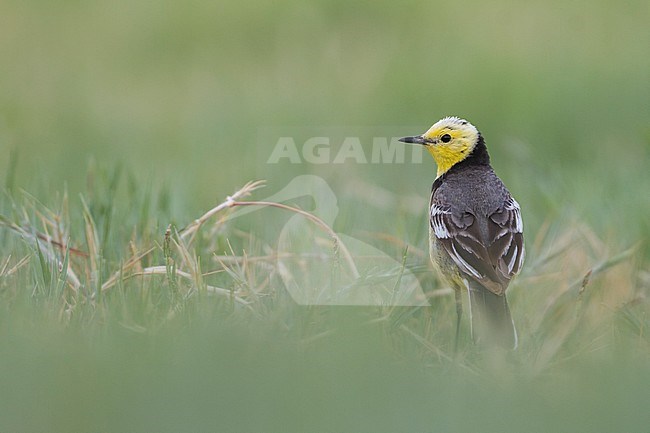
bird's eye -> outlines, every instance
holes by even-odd
[[[449,134],[446,134],[442,135],[441,138],[440,138],[442,142],[447,143],[451,141],[451,136]]]

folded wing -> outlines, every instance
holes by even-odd
[[[521,268],[525,254],[523,240],[523,223],[518,203],[511,196],[494,212],[489,215],[475,215],[469,212],[453,211],[450,206],[438,202],[432,197],[430,212],[430,222],[433,233],[462,272],[478,282],[492,292],[499,295],[504,293],[512,277],[518,273]]]

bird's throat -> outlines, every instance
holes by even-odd
[[[444,147],[428,146],[427,149],[434,159],[437,166],[437,177],[439,177],[445,173],[455,165],[467,158],[466,149],[462,152],[457,150],[452,150]]]

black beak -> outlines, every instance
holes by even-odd
[[[412,136],[410,137],[404,137],[399,139],[398,141],[406,143],[415,144],[423,144],[423,145],[427,144],[427,141],[421,136]]]

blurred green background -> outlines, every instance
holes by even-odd
[[[90,174],[123,166],[126,179],[114,190],[116,215],[123,215],[141,205],[128,190],[159,193],[158,206],[149,211],[152,233],[160,236],[171,219],[184,226],[251,179],[267,179],[269,187],[257,199],[280,189],[296,175],[317,173],[331,185],[340,203],[336,230],[349,233],[380,232],[426,249],[426,201],[436,168],[426,155],[423,164],[265,164],[280,134],[326,130],[384,136],[421,133],[442,116],[457,115],[472,121],[485,135],[495,168],[523,207],[529,243],[547,223],[559,234],[581,221],[614,253],[639,242],[630,291],[647,288],[650,229],[650,4],[646,1],[401,1],[116,1],[109,2],[4,0],[0,5],[0,178],[4,185],[3,212],[11,213],[13,199],[23,189],[52,207],[67,188],[73,209],[79,209],[78,195],[94,189]],[[61,313],[47,304],[27,307],[5,296],[0,321],[0,387],[3,391],[0,428],[5,431],[625,431],[647,431],[648,366],[647,337],[624,356],[613,345],[603,354],[565,352],[554,373],[525,375],[526,356],[516,358],[516,374],[488,368],[484,381],[449,365],[442,367],[427,357],[386,349],[385,336],[361,324],[367,312],[345,309],[318,320],[318,335],[338,326],[337,337],[307,351],[298,343],[311,336],[312,313],[297,313],[285,305],[264,317],[224,323],[219,313],[199,306],[149,335],[98,312],[72,326],[61,324]],[[116,222],[114,244],[126,245],[139,214]],[[388,205],[359,199],[374,187],[394,198]],[[294,317],[300,338],[283,328],[286,314]],[[5,259],[17,243],[1,232]],[[32,290],[33,277],[24,277],[25,291]]]
[[[446,114],[469,118],[485,134],[496,168],[524,204],[531,224],[569,208],[601,231],[624,225],[631,238],[649,232],[648,219],[637,216],[650,213],[650,176],[646,167],[650,154],[650,32],[646,30],[650,7],[645,1],[615,2],[382,2],[202,1],[174,2],[116,1],[106,4],[75,2],[3,1],[0,12],[0,81],[0,155],[17,148],[20,157],[16,183],[34,191],[40,181],[49,192],[61,189],[64,181],[76,188],[83,181],[88,160],[124,162],[147,179],[175,185],[177,205],[194,213],[249,179],[264,178],[279,186],[294,174],[314,171],[314,167],[304,163],[290,171],[257,163],[266,159],[277,137],[259,138],[262,128],[374,126],[416,126],[419,133]],[[426,195],[434,165],[329,167],[328,181],[358,176],[402,194],[413,192]]]

